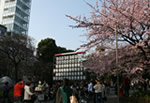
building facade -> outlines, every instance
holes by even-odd
[[[85,80],[86,78],[85,74],[84,73],[85,69],[82,65],[85,52],[81,51],[79,52],[72,52],[68,53],[56,54],[55,57],[55,63],[53,71],[53,80],[55,81],[60,80],[64,80],[62,79],[66,78],[70,80]]]
[[[0,0],[0,24],[5,26],[6,28],[7,26],[7,31],[10,32],[20,33],[24,34],[28,34],[29,20],[30,12],[31,4],[31,0]]]
[[[6,32],[7,32],[7,28],[5,26],[1,25],[0,26],[0,38],[4,36],[5,36]]]

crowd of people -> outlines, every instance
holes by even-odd
[[[59,86],[56,94],[56,103],[70,103],[69,100],[70,100],[69,97],[73,95],[74,97],[75,95],[76,99],[75,101],[79,101],[77,102],[71,102],[74,103],[104,103],[104,100],[106,100],[106,92],[104,83],[99,81],[99,80],[92,81],[88,82],[83,82],[83,81],[79,83],[71,83],[69,86],[69,80],[65,79],[67,80],[64,80],[62,85]],[[66,92],[66,95],[63,93]],[[67,98],[66,96],[67,94]],[[65,98],[67,99],[64,99]],[[65,102],[62,102],[63,101]],[[66,102],[67,101],[69,102]]]
[[[38,103],[38,101],[42,101],[52,99],[54,100],[54,103],[82,103],[86,102],[87,103],[90,101],[90,103],[103,103],[107,100],[107,96],[109,93],[109,88],[111,83],[104,82],[101,80],[79,81],[70,81],[67,79],[65,79],[62,81],[53,82],[53,84],[51,87],[46,81],[42,81],[32,82],[30,80],[24,81],[21,78],[13,87],[13,102],[16,103]],[[125,77],[123,77],[123,79],[121,83],[120,82],[119,94],[120,98],[122,96],[129,96],[130,82],[129,78]],[[11,99],[9,97],[9,93],[10,89],[9,84],[10,83],[6,82],[3,89],[3,103],[11,103]],[[71,100],[77,102],[70,102]],[[7,100],[9,102],[4,102]],[[116,92],[117,94],[117,90],[116,88]]]
[[[48,97],[49,87],[48,82],[47,84],[44,80],[43,84],[40,80],[37,84],[36,84],[32,82],[29,80],[25,82],[21,79],[13,86],[13,100],[9,98],[11,97],[9,95],[10,89],[9,84],[10,83],[6,82],[3,88],[3,103],[35,103],[36,100],[44,100],[44,98]]]
[[[103,103],[103,102],[105,95],[105,87],[104,83],[97,80],[95,80],[88,82],[83,81],[79,82],[72,82],[67,79],[65,79],[62,81],[57,82],[53,83],[52,87],[51,87],[44,81],[38,81],[38,83],[34,83],[29,80],[25,82],[21,79],[13,86],[13,102],[11,98],[10,100],[9,93],[10,89],[9,84],[7,81],[5,84],[3,94],[4,100],[3,98],[3,103],[38,103],[39,100],[43,101],[47,99],[53,99],[54,101],[54,103],[82,103],[84,99],[84,101],[91,101],[91,103]],[[8,102],[5,101],[7,100]],[[73,102],[70,102],[71,101]],[[74,102],[75,101],[77,102]]]

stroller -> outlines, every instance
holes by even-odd
[[[45,96],[43,92],[41,91],[37,92],[35,94],[36,99],[35,99],[34,103],[44,103],[45,99]]]

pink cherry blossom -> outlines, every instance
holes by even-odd
[[[116,32],[114,31],[117,31],[119,44],[119,73],[125,72],[132,76],[134,75],[138,78],[142,78],[142,75],[144,75],[145,71],[150,71],[146,68],[150,63],[150,54],[149,56],[150,48],[150,1],[148,0],[100,0],[100,1],[95,4],[97,5],[91,5],[90,3],[86,3],[93,9],[90,13],[90,17],[74,17],[67,15],[66,16],[76,22],[76,25],[72,26],[74,28],[85,28],[88,32],[84,35],[87,37],[87,41],[85,44],[81,45],[81,48],[84,48],[88,50],[92,48],[103,47],[105,47],[105,50],[99,52],[95,51],[95,53],[91,54],[88,59],[86,63],[84,65],[91,70],[101,74],[110,73],[115,74],[116,72],[116,63],[115,65],[116,58],[114,48],[115,50],[115,36]]]

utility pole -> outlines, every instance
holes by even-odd
[[[118,32],[117,23],[116,26],[115,30],[115,34],[116,48],[116,68],[117,74],[116,72],[117,76],[117,91],[118,95],[117,99],[117,103],[119,103],[119,74],[118,61]]]

